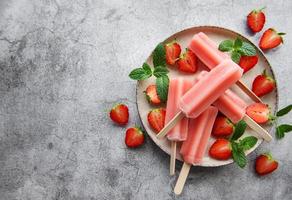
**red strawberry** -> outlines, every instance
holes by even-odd
[[[133,148],[141,146],[144,142],[144,135],[140,128],[136,127],[132,127],[132,128],[127,129],[125,139],[125,143],[128,147]]]
[[[255,169],[258,175],[262,176],[268,174],[272,172],[278,168],[278,162],[272,158],[273,157],[269,154],[263,154],[259,156],[258,156],[256,160],[255,167]]]
[[[145,93],[146,97],[149,102],[150,103],[154,105],[157,105],[161,103],[161,101],[157,93],[156,85],[154,84],[150,85],[146,88],[146,89]]]
[[[233,133],[234,129],[234,125],[233,124],[227,117],[220,115],[216,118],[213,128],[212,133],[212,135],[216,137],[225,136],[229,136]]]
[[[273,91],[276,86],[275,81],[273,78],[267,75],[265,69],[262,74],[257,76],[254,80],[252,86],[252,90],[256,95],[260,97],[265,95]]]
[[[197,66],[197,58],[196,56],[191,50],[187,49],[185,50],[187,51],[180,55],[180,57],[178,61],[178,69],[183,72],[191,73],[195,73],[196,72],[198,67]]]
[[[276,47],[282,43],[283,43],[283,40],[282,35],[285,35],[285,33],[279,33],[275,30],[271,28],[267,30],[266,30],[263,34],[260,40],[259,47],[263,50],[271,49]]]
[[[256,65],[258,61],[258,56],[256,55],[254,56],[241,56],[239,63],[239,65],[244,71],[244,73],[248,71]]]
[[[149,112],[147,117],[149,125],[151,126],[153,130],[157,133],[164,127],[165,119],[166,110],[163,108],[157,108],[159,109],[154,109]]]
[[[118,104],[112,108],[110,112],[110,118],[115,122],[120,125],[124,125],[128,123],[129,115],[128,107],[126,105],[122,104]]]
[[[250,117],[256,122],[259,124],[262,124],[274,119],[275,118],[271,115],[270,110],[267,104],[259,103],[254,103],[250,105],[249,105],[246,110],[246,114]]]
[[[212,145],[209,150],[209,155],[213,158],[220,160],[226,160],[230,158],[232,154],[232,150],[231,145],[229,141],[225,139],[217,139]]]
[[[254,10],[249,13],[247,17],[247,24],[250,29],[254,32],[260,32],[262,29],[265,23],[265,14],[263,13],[263,9],[265,8],[262,8],[258,10]]]
[[[172,65],[174,65],[176,61],[177,61],[179,57],[181,52],[181,48],[179,44],[175,41],[172,42],[165,45],[166,56],[166,60],[167,64]]]

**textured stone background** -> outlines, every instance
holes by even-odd
[[[276,73],[280,95],[280,107],[291,103],[292,29],[291,16],[292,2],[288,0],[266,1],[213,0],[209,1],[144,1],[130,0],[124,1],[104,0],[89,1],[53,0],[1,0],[0,6],[0,199],[7,200],[22,199],[26,200],[53,199],[194,199],[292,199],[292,134],[288,135],[281,141],[274,141],[270,144],[264,144],[249,157],[250,165],[243,170],[234,165],[217,168],[192,168],[183,194],[179,197],[175,197],[172,190],[177,177],[168,177],[168,166],[169,158],[148,137],[146,144],[140,149],[128,150],[123,143],[125,129],[114,125],[107,118],[108,109],[116,102],[123,102],[129,105],[131,116],[129,126],[140,123],[138,119],[135,102],[135,82],[128,78],[129,71],[142,63],[157,43],[169,35],[182,29],[196,25],[220,25],[240,32],[257,42],[260,34],[251,37],[245,25],[245,16],[252,9],[266,5],[267,21],[265,28],[273,26],[281,31],[288,33],[283,46],[266,54]],[[280,162],[280,170],[269,176],[260,179],[254,174],[253,165],[256,155],[269,149]],[[281,121],[292,122],[288,115]]]

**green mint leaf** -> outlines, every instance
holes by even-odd
[[[133,70],[132,70],[129,75],[130,78],[136,80],[143,80],[148,78],[152,75],[151,74],[147,74],[147,72],[142,68],[137,68]]]
[[[244,151],[240,147],[238,143],[232,141],[231,143],[232,149],[232,155],[233,159],[238,166],[242,168],[246,167],[247,161]]]
[[[244,133],[247,126],[246,122],[245,122],[242,120],[238,122],[235,127],[235,130],[232,136],[231,135],[231,140],[236,140],[240,138]]]
[[[292,109],[292,104],[291,104],[286,107],[282,109],[276,113],[276,116],[281,117],[279,116],[283,116],[289,113]]]
[[[240,49],[242,47],[243,43],[241,39],[240,38],[236,38],[236,40],[234,42],[233,48],[236,49]]]
[[[253,56],[256,55],[256,51],[255,47],[251,44],[247,42],[243,42],[241,48],[237,49],[240,51],[241,55],[249,56]]]
[[[150,66],[146,63],[143,63],[142,67],[144,70],[146,74],[151,75],[152,75],[152,71]]]
[[[258,139],[256,137],[252,136],[247,136],[249,137],[246,137],[243,139],[239,141],[239,145],[242,150],[245,151],[250,149],[257,143]]]
[[[158,77],[156,80],[156,85],[157,93],[162,102],[166,102],[167,100],[168,93],[169,79],[167,75],[165,75]]]
[[[153,75],[158,78],[159,77],[166,75],[167,75],[168,71],[169,72],[167,68],[162,66],[157,66],[154,70]]]
[[[285,133],[287,133],[291,131],[292,131],[292,125],[286,124],[281,124],[283,125],[278,125],[280,126],[276,127],[276,135],[277,139],[282,139],[285,135]]]
[[[156,47],[153,52],[153,63],[154,67],[161,66],[166,66],[166,54],[164,46],[162,43],[159,43]]]
[[[233,41],[231,40],[226,40],[222,41],[219,45],[219,49],[218,47],[219,50],[224,52],[233,50]]]
[[[231,55],[231,59],[236,63],[239,63],[241,55],[240,53],[236,51],[232,51]]]

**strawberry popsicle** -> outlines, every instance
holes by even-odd
[[[182,168],[178,179],[174,189],[175,194],[179,195],[182,191],[187,177],[192,164],[199,164],[202,162],[203,156],[205,152],[207,147],[208,141],[210,137],[214,122],[218,112],[217,107],[209,106],[204,112],[194,119],[190,119],[187,140],[183,142],[180,152],[184,160],[184,163]]]
[[[226,59],[230,59],[229,55],[220,51],[217,47],[215,43],[205,34],[201,32],[195,35],[194,35],[189,45],[189,49],[193,51],[198,57],[209,69],[213,69],[214,68],[218,65],[224,60]],[[243,83],[239,80],[236,84],[253,100],[256,102],[262,102],[260,98],[256,95]],[[237,64],[236,65],[239,67]]]
[[[168,98],[167,102],[166,111],[165,123],[167,123],[180,111],[179,108],[179,101],[183,94],[192,87],[193,82],[192,80],[188,80],[184,78],[175,78],[170,80],[169,85],[168,94]],[[180,121],[168,132],[167,137],[171,142],[171,148],[170,169],[170,175],[174,175],[175,173],[176,150],[176,142],[178,141],[182,141],[186,140],[187,136],[188,126],[188,119],[185,117]]]
[[[258,135],[267,141],[271,141],[272,138],[270,134],[259,125],[247,115],[246,114],[246,110],[247,104],[239,97],[233,92],[229,89],[227,90],[226,90],[224,94],[219,97],[213,104],[214,106],[218,108],[220,112],[224,114],[227,117],[234,123],[236,123],[240,121],[240,120],[244,120],[247,124],[250,127],[254,130],[255,130]],[[195,84],[206,75],[209,72],[203,71],[196,77],[198,78],[194,81],[194,85]]]
[[[217,67],[213,69],[204,76],[181,98],[180,103],[180,108],[183,113],[189,118],[196,118],[205,110],[217,99],[233,84],[241,78],[242,74],[242,69],[238,67],[235,63],[230,60],[226,59],[221,62]]]
[[[164,127],[156,136],[160,138],[164,137],[176,124],[178,122],[185,116],[189,118],[195,118],[201,114],[204,111],[218,98],[233,84],[241,78],[243,71],[242,69],[237,67],[235,63],[227,59],[222,62],[215,68],[210,71],[203,77],[184,94],[181,98],[179,102],[180,112],[177,113]]]
[[[190,164],[200,164],[202,161],[203,155],[207,147],[208,140],[209,140],[214,122],[217,115],[218,110],[216,107],[210,106],[203,113],[196,118],[194,119],[189,119],[189,124],[188,135],[187,140],[183,142],[180,152],[182,154],[184,161]]]
[[[222,113],[227,117],[234,123],[236,123],[240,121],[244,116],[246,112],[246,108],[247,106],[246,102],[245,102],[232,91],[229,89],[227,90],[226,90],[224,94],[219,97],[213,104],[213,105],[217,107],[221,113]],[[209,72],[205,71],[203,71],[199,73],[194,82],[194,84]]]
[[[180,110],[179,109],[179,101],[183,94],[187,91],[192,87],[193,82],[192,80],[188,80],[184,78],[175,78],[170,80],[169,85],[168,93],[168,97],[166,109],[165,124],[169,122]],[[186,140],[187,136],[188,119],[185,116],[181,121],[174,126],[167,134],[167,138],[172,141],[182,141]]]

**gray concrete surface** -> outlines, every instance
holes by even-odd
[[[234,165],[217,168],[192,168],[183,194],[176,198],[172,191],[177,177],[168,177],[168,157],[148,137],[146,143],[141,149],[131,150],[126,148],[123,141],[125,129],[114,125],[108,120],[107,113],[110,107],[117,102],[123,102],[129,105],[131,116],[129,126],[140,123],[137,114],[135,102],[135,82],[128,78],[129,71],[142,63],[157,43],[176,31],[196,25],[218,25],[241,32],[254,41],[258,41],[260,34],[253,36],[247,30],[245,24],[245,16],[252,9],[266,5],[267,21],[266,28],[271,26],[287,33],[284,45],[266,54],[275,71],[279,86],[280,98],[280,107],[291,103],[292,31],[291,14],[292,2],[288,0],[266,1],[213,0],[209,1],[166,1],[108,0],[104,1],[38,0],[1,0],[0,6],[0,200],[20,199],[24,200],[53,199],[57,200],[76,199],[197,199],[292,199],[292,134],[288,135],[282,140],[263,145],[249,157],[250,164],[243,170]],[[255,175],[252,165],[257,154],[270,150],[280,162],[279,170],[270,176],[260,178]],[[291,115],[280,120],[292,123]]]

